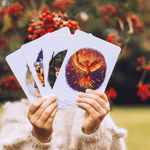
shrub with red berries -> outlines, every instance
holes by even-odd
[[[116,8],[110,4],[106,5],[108,6],[101,5],[103,6],[100,6],[99,10],[102,15],[102,19],[105,23],[109,24],[110,22],[110,17],[112,16],[116,16],[117,14],[118,13]]]
[[[109,4],[106,6],[102,5],[101,7],[100,5],[99,12],[101,13],[103,22],[110,25],[110,24],[114,24],[114,21],[116,21],[116,27],[117,25],[118,29],[122,29],[120,30],[124,29],[127,25],[128,26],[130,30],[132,27],[132,33],[129,34],[135,34],[142,33],[144,29],[144,24],[140,22],[140,21],[139,17],[131,12],[129,12],[125,14],[122,11],[122,9],[118,9],[118,6],[116,6],[116,9],[113,5]]]
[[[150,85],[148,84],[144,84],[144,81],[146,76],[149,71],[150,74],[150,62],[146,63],[146,58],[144,57],[139,57],[138,59],[137,57],[137,62],[140,63],[140,66],[136,67],[136,71],[142,71],[143,69],[143,73],[140,80],[139,81],[138,88],[139,88],[137,92],[137,96],[140,97],[142,97],[140,98],[144,101],[150,97]]]
[[[16,2],[16,3],[11,4],[8,10],[8,14],[9,16],[18,17],[20,15],[21,11],[23,8],[23,6],[18,3],[20,2]]]
[[[7,9],[6,8],[2,8],[0,11],[0,24],[1,24],[4,18],[4,17],[7,13]]]
[[[143,30],[147,30],[148,21],[145,21],[147,16],[140,15],[140,10],[135,11],[139,5],[134,6],[130,1],[122,2],[123,1],[116,2],[118,1],[91,1],[89,0],[85,2],[83,1],[66,0],[40,1],[31,0],[23,1],[19,1],[12,3],[14,1],[4,1],[0,6],[0,65],[1,69],[0,78],[0,93],[2,101],[7,95],[3,93],[3,90],[12,93],[10,90],[13,89],[17,89],[17,85],[10,84],[13,81],[15,84],[15,81],[8,79],[7,76],[11,77],[10,76],[12,72],[11,72],[6,63],[6,61],[4,62],[6,56],[11,53],[20,48],[22,44],[31,41],[40,37],[47,33],[50,33],[59,29],[63,27],[68,27],[73,35],[77,29],[82,28],[83,31],[92,33],[94,35],[104,39],[111,43],[121,47],[121,52],[118,59],[117,63],[119,64],[123,60],[129,58],[130,62],[130,56],[135,56],[136,52],[136,46],[131,46],[134,44],[138,44],[134,41],[140,41],[144,42],[141,45],[142,54],[144,53],[144,49],[148,50],[149,45],[148,41],[149,37]],[[142,100],[148,99],[148,87],[149,80],[147,83],[148,77],[148,73],[150,73],[150,65],[144,56],[137,59],[139,64],[136,68],[138,72],[135,80],[138,80],[137,76],[143,73],[139,82],[138,87],[139,88],[136,96],[140,96]],[[113,92],[112,87],[111,91],[109,88],[106,92],[110,101],[115,97],[116,97],[117,93]],[[125,79],[129,82],[133,79],[127,79],[125,74],[121,75],[122,79],[119,85],[124,84]],[[21,98],[20,89],[19,92],[12,94],[13,96],[18,94]],[[6,76],[6,79],[10,83],[7,84],[4,79]],[[119,68],[117,76],[118,77],[121,70]],[[135,69],[134,63],[130,65]],[[137,36],[137,34],[144,32],[142,34]],[[144,23],[144,25],[141,21],[141,17]],[[57,68],[56,72],[60,70]],[[117,79],[112,78],[113,81]],[[133,85],[135,88],[137,86]],[[144,39],[147,38],[147,41]]]
[[[69,28],[72,34],[76,31],[74,30],[80,29],[79,24],[78,26],[78,22],[72,20],[68,20],[68,18],[67,14],[64,14],[60,13],[56,14],[55,12],[50,12],[50,10],[47,10],[45,13],[44,10],[39,18],[40,21],[36,21],[33,19],[31,20],[31,24],[29,28],[28,27],[28,31],[31,33],[28,35],[28,39],[33,40],[41,36],[42,36],[47,33],[50,33],[61,28],[66,26],[67,27]]]
[[[149,98],[150,98],[150,85],[146,84],[147,85],[141,85],[139,86],[139,90],[137,92],[137,96],[142,97],[140,98],[144,101]]]
[[[119,43],[116,39],[115,41],[116,34],[112,33],[113,34],[109,34],[107,40],[107,41],[120,47],[121,47],[121,43]]]
[[[58,9],[62,12],[66,11],[70,6],[74,4],[74,1],[72,0],[55,0],[52,5],[54,7]]]
[[[133,15],[130,16],[133,27],[133,31],[134,29],[133,33],[135,34],[142,33],[144,29],[144,24],[140,22],[139,17],[138,16],[133,14]]]
[[[14,76],[8,76],[10,77],[6,77],[6,78],[1,80],[0,85],[1,88],[6,90],[9,91],[13,91],[14,92],[21,88],[20,85],[17,80]]]
[[[137,62],[141,63],[140,64],[140,66],[136,67],[136,71],[139,71],[143,69],[146,69],[146,58],[144,57],[139,57],[138,59],[137,57]],[[148,64],[147,69],[149,69],[150,64],[149,66]]]
[[[47,12],[48,13],[49,12],[50,14],[50,10],[48,6],[49,5],[44,4],[40,9],[39,11],[42,12],[40,13]]]
[[[67,23],[66,23],[62,26],[65,26],[69,28],[72,35],[73,33],[74,35],[74,33],[77,29],[81,29],[80,28],[78,24],[78,22],[72,20],[68,20]]]
[[[118,94],[117,95],[117,91],[112,87],[110,87],[110,88],[105,90],[105,94],[107,95],[108,100],[110,103],[111,105],[112,101],[112,100],[116,99]]]

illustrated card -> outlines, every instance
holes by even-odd
[[[6,57],[6,60],[12,71],[16,77],[18,81],[26,95],[30,102],[33,103],[35,101],[39,100],[40,97],[41,99],[41,94],[32,75],[32,73],[31,73],[29,68],[23,55],[21,49],[20,49],[16,51]],[[65,107],[68,107],[68,104],[63,102],[59,101],[58,106],[58,110]]]
[[[76,98],[78,94],[78,92],[83,92],[87,89],[91,89],[105,91],[105,89],[109,80],[118,57],[121,49],[117,46],[108,42],[98,38],[79,30],[77,30],[74,35],[73,39],[69,48],[58,76],[54,86],[53,88],[53,92],[57,95],[58,95],[58,99],[68,102],[69,104],[73,106],[77,106],[76,102]]]
[[[48,93],[53,93],[52,90],[53,87],[57,77],[61,68],[61,66],[67,52],[69,46],[71,42],[73,35],[61,35],[59,36],[55,35],[57,36],[52,36],[44,40],[43,45],[43,49],[44,49],[43,53],[44,61],[44,65],[45,83],[45,88],[47,93],[46,95],[50,94]]]
[[[51,36],[56,35],[61,35],[66,34],[64,35],[69,35],[71,34],[69,28],[65,27],[65,28],[60,29],[52,33],[49,33],[40,38],[37,39],[28,43],[23,45],[21,48],[23,54],[29,67],[35,81],[37,86],[39,89],[42,95],[42,97],[45,96],[47,96],[45,92],[45,88],[44,73],[43,55],[43,50],[44,52],[43,46],[44,41],[48,38],[50,38],[50,40],[48,40],[48,46],[50,46],[53,41],[52,40]]]
[[[16,51],[6,57],[6,60],[10,67],[12,71],[16,77],[21,86],[25,93],[31,103],[32,103],[37,100],[41,97],[41,95],[38,88],[36,87],[34,78],[33,77],[26,62],[26,60],[25,60],[23,55],[21,49],[20,49]]]

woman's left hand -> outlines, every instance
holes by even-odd
[[[87,89],[85,93],[80,92],[78,95],[78,97],[76,98],[78,106],[79,106],[86,110],[84,118],[84,122],[83,125],[84,131],[86,134],[90,134],[94,132],[97,129],[104,118],[108,113],[110,110],[109,102],[108,101],[107,97],[105,93],[101,91],[91,90],[92,89]]]

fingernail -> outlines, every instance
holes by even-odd
[[[78,96],[81,96],[82,94],[82,92],[80,92],[79,91]]]
[[[51,95],[51,97],[58,97],[55,95]]]
[[[76,101],[80,101],[80,98],[78,97],[77,96]]]
[[[86,89],[86,92],[91,91],[91,89]]]

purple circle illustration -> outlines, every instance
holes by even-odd
[[[83,92],[87,89],[97,89],[101,86],[104,81],[106,72],[106,64],[104,56],[98,51],[91,48],[82,48],[76,52],[70,57],[66,66],[66,70],[65,74],[68,85],[74,90]]]

